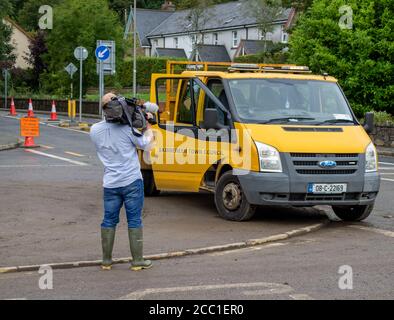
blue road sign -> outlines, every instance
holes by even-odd
[[[104,61],[108,59],[110,55],[110,50],[107,46],[103,46],[103,45],[96,48],[95,54],[98,60]]]

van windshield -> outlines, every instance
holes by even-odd
[[[256,123],[296,123],[311,124],[315,125],[320,124],[324,125],[337,124],[357,124],[340,89],[336,83],[320,81],[306,80],[278,79],[238,79],[229,81],[231,92],[238,116],[243,122]]]

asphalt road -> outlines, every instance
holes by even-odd
[[[101,272],[97,267],[53,271],[53,290],[39,289],[40,273],[31,272],[0,275],[0,299],[259,299],[394,299],[394,285],[394,211],[394,159],[381,157],[380,163],[383,182],[373,215],[364,222],[351,224],[335,221],[320,231],[286,241],[263,246],[176,259],[157,261],[153,269],[138,273],[129,272],[126,265],[117,265],[112,272]],[[0,226],[0,266],[69,261],[76,258],[97,259],[101,253],[98,244],[98,227],[101,217],[101,176],[102,170],[87,134],[42,125],[40,138],[35,141],[43,146],[34,153],[20,149],[0,152]],[[172,250],[233,242],[281,232],[321,221],[326,215],[335,218],[329,208],[264,210],[253,221],[239,224],[224,221],[217,217],[210,197],[206,195],[175,194],[169,193],[159,198],[147,199],[144,212],[147,235],[146,252],[150,254]],[[114,256],[127,256],[125,222],[120,227]],[[10,134],[18,134],[17,120],[0,117],[0,132]],[[352,273],[352,289],[343,290],[339,288],[341,266]]]

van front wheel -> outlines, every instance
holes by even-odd
[[[371,213],[373,209],[374,205],[370,205],[366,205],[346,206],[332,206],[333,210],[337,217],[344,221],[361,221],[367,218]]]
[[[253,216],[257,207],[250,205],[247,200],[237,177],[233,175],[233,171],[228,171],[221,176],[217,184],[215,192],[215,204],[219,214],[223,219],[234,221],[243,221],[250,220]]]

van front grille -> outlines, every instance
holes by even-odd
[[[290,158],[291,164],[294,169],[298,174],[307,175],[332,175],[336,174],[341,175],[347,175],[356,173],[359,168],[360,164],[360,159],[358,154],[349,153],[337,154],[309,153],[290,153]],[[324,161],[331,161],[335,162],[334,167],[324,167]]]
[[[338,170],[326,169],[328,170],[320,169],[297,169],[296,172],[300,174],[303,174],[308,175],[306,174],[313,175],[321,175],[340,174],[344,175],[347,174],[353,174],[357,171],[356,169]]]

